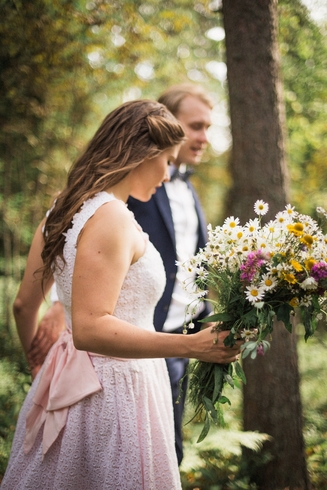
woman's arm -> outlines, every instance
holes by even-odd
[[[38,323],[38,315],[39,309],[45,296],[53,281],[52,277],[48,282],[43,293],[41,285],[41,273],[33,274],[44,265],[41,257],[41,253],[43,248],[43,239],[42,228],[45,222],[42,222],[37,229],[32,242],[27,261],[24,276],[13,306],[13,311],[19,336],[26,356],[30,348],[34,337],[37,331]]]
[[[109,356],[128,358],[159,358],[174,357],[197,358],[205,361],[222,363],[234,361],[239,351],[239,344],[232,348],[224,346],[222,339],[226,336],[225,332],[220,333],[218,344],[213,343],[217,333],[212,333],[210,328],[190,336],[153,332],[143,330],[113,316],[122,285],[131,263],[135,261],[144,251],[144,239],[131,221],[128,211],[117,201],[101,206],[85,226],[78,244],[73,278],[72,301],[72,313],[73,337],[76,348]]]

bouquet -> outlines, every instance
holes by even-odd
[[[186,270],[196,275],[196,280],[183,285],[189,292],[191,287],[194,300],[188,307],[188,312],[192,314],[199,301],[210,301],[213,306],[213,314],[202,321],[207,322],[215,322],[214,330],[228,330],[229,334],[224,341],[226,346],[231,346],[240,338],[245,339],[241,351],[241,358],[263,355],[269,348],[275,318],[283,322],[287,330],[291,332],[292,328],[291,317],[299,310],[304,328],[305,341],[314,333],[318,322],[326,313],[325,293],[327,289],[327,237],[319,227],[316,221],[309,216],[300,214],[290,205],[276,215],[275,219],[262,226],[261,220],[268,210],[268,204],[259,199],[253,207],[257,216],[241,226],[238,218],[230,217],[225,220],[224,224],[213,229],[211,225],[208,226],[208,241],[205,247],[189,260],[180,265]],[[224,384],[228,383],[234,388],[234,374],[244,382],[246,381],[240,362],[227,365],[214,364],[195,361],[189,365],[189,398],[196,408],[194,417],[203,412],[205,416],[203,429],[198,440],[202,441],[209,431],[211,422],[223,422],[221,404],[230,403],[227,397],[222,394]],[[317,212],[327,217],[325,210],[317,207]],[[209,291],[213,294],[213,299],[208,298]]]

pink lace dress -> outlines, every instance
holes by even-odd
[[[114,199],[112,195],[102,192],[85,202],[80,212],[75,215],[71,229],[67,233],[64,254],[67,263],[62,273],[56,275],[58,295],[65,308],[68,328],[51,350],[43,367],[34,382],[23,405],[18,421],[9,464],[1,486],[2,490],[125,490],[170,490],[181,489],[181,485],[174,444],[173,406],[165,359],[121,359],[98,356],[75,350],[70,334],[71,302],[71,285],[78,235],[87,221],[101,205]],[[164,268],[159,254],[149,241],[143,256],[131,266],[125,279],[115,311],[116,316],[144,329],[152,331],[154,308],[164,289],[165,279]]]

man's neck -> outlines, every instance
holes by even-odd
[[[187,165],[185,163],[181,163],[177,165],[175,165],[181,173],[185,173],[186,169],[187,169]]]

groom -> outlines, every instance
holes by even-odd
[[[203,88],[192,84],[183,84],[170,87],[157,100],[165,105],[181,123],[187,139],[182,145],[175,163],[171,170],[171,180],[160,187],[148,202],[141,202],[129,197],[128,206],[134,214],[136,219],[160,253],[166,270],[166,288],[155,310],[154,323],[156,330],[171,333],[182,333],[184,321],[191,322],[191,316],[185,317],[185,308],[190,302],[190,298],[182,287],[184,272],[176,265],[176,261],[184,262],[205,245],[207,237],[205,219],[197,196],[193,187],[188,181],[188,168],[192,168],[200,163],[202,154],[208,142],[207,131],[211,123],[212,102]],[[182,423],[187,383],[185,376],[189,359],[175,358],[166,359],[171,385],[174,405],[175,437],[176,449],[179,465],[183,457]],[[193,319],[195,327],[191,332],[198,331],[202,326],[196,321],[208,316],[210,310],[202,302],[202,309],[198,310]]]
[[[165,267],[167,284],[162,297],[155,309],[154,324],[157,331],[181,333],[185,317],[185,307],[190,301],[182,287],[183,273],[176,265],[176,260],[185,261],[206,244],[206,225],[199,201],[193,187],[187,180],[187,167],[192,168],[200,163],[202,154],[208,142],[207,131],[211,123],[212,102],[202,87],[192,84],[182,84],[171,87],[164,92],[158,100],[168,108],[182,124],[187,139],[181,147],[171,175],[171,181],[159,188],[150,201],[144,203],[131,198],[128,202],[129,209],[133,211],[136,219],[160,253]],[[188,359],[166,359],[171,383],[174,405],[176,449],[179,465],[183,456],[182,423],[187,382],[185,376]],[[59,325],[65,323],[61,304],[55,301],[40,323],[39,331],[33,343],[29,360],[39,365],[42,360],[40,354],[47,351],[50,347],[49,343],[56,340]],[[200,320],[209,314],[209,308],[204,307],[196,313],[195,320]],[[202,325],[196,322],[193,332],[198,330]],[[191,318],[187,317],[185,321],[189,322]],[[179,387],[182,379],[182,391]]]

